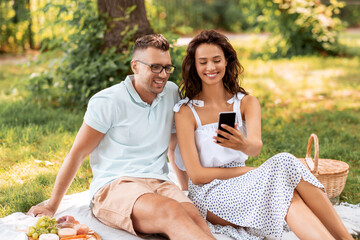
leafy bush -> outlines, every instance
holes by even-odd
[[[340,49],[340,45],[338,41],[338,33],[342,28],[342,24],[339,18],[334,16],[340,13],[339,9],[345,5],[335,0],[331,0],[328,6],[312,0],[274,0],[272,1],[267,1],[266,6],[262,11],[263,15],[259,16],[258,19],[268,31],[272,33],[272,37],[264,50],[266,57],[289,57],[297,55],[304,55],[318,53],[330,55],[336,55]]]
[[[149,19],[155,30],[162,32],[171,31],[182,34],[189,34],[195,30],[206,29],[220,29],[234,32],[248,30],[254,30],[257,26],[256,18],[261,12],[263,0],[245,0],[241,1],[235,0],[198,0],[190,1],[176,0],[172,1],[164,0],[153,0],[148,2],[147,10]]]
[[[344,7],[344,3],[336,0],[331,0],[328,5],[321,4],[320,0],[245,0],[241,1],[231,0],[225,1],[215,0],[201,0],[191,1],[191,7],[188,1],[175,0],[170,2],[165,0],[151,0],[152,7],[148,7],[150,20],[153,25],[158,26],[160,31],[168,29],[181,33],[188,33],[189,28],[195,30],[212,28],[225,30],[234,32],[250,30],[259,32],[264,30],[272,33],[272,37],[261,54],[262,57],[267,58],[289,57],[298,55],[317,54],[335,55],[339,53],[341,47],[338,41],[338,33],[343,27],[341,20],[337,17],[340,13],[340,9]],[[189,26],[186,28],[179,27],[184,25]],[[257,58],[258,54],[252,54]]]
[[[29,19],[30,13],[29,7],[24,0],[17,1],[0,1],[0,52],[15,52],[20,51],[25,49],[28,44],[29,36]]]
[[[61,50],[61,57],[51,60],[46,70],[39,73],[32,74],[29,82],[29,86],[33,94],[32,98],[46,104],[73,106],[85,106],[91,96],[97,92],[120,82],[131,72],[130,62],[134,43],[131,38],[136,31],[138,27],[128,28],[123,31],[124,39],[122,43],[121,52],[114,47],[110,49],[104,49],[104,44],[103,39],[104,33],[107,29],[107,16],[100,16],[94,2],[90,0],[86,0],[78,3],[77,11],[72,13],[72,18],[67,22],[72,28],[73,33],[67,36],[68,40],[59,38],[50,40],[43,45],[44,55],[52,57]],[[165,34],[166,35],[172,47],[170,51],[174,64],[178,70],[170,76],[170,80],[179,83],[181,66],[184,51],[174,46],[178,36],[170,33]],[[126,19],[135,8],[128,8]],[[66,11],[66,6],[60,6],[59,11]]]
[[[106,28],[106,19],[99,15],[95,3],[89,0],[79,2],[77,10],[73,14],[73,18],[67,22],[75,31],[69,37],[68,41],[58,39],[50,40],[48,44],[57,46],[62,41],[60,50],[62,51],[61,57],[50,62],[48,69],[38,74],[33,74],[29,85],[35,97],[40,101],[56,105],[63,105],[84,106],[92,95],[102,89],[117,83],[125,78],[130,71],[130,60],[131,42],[125,43],[128,49],[120,53],[116,52],[116,48],[107,49],[103,50],[103,35]],[[46,53],[46,55],[54,55],[59,49],[55,49]],[[124,34],[130,35],[134,33],[131,30]],[[49,45],[45,45],[43,49],[48,49]]]
[[[340,12],[340,16],[341,20],[347,23],[347,27],[360,27],[360,5],[355,5],[356,3],[354,2],[353,4],[349,3],[343,8],[342,8]]]

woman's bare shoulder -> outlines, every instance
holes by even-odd
[[[244,96],[241,102],[241,109],[242,115],[246,112],[251,112],[255,111],[257,112],[261,111],[261,108],[259,100],[254,96],[250,95],[245,95],[247,96]]]
[[[259,101],[255,96],[249,95],[245,95],[242,100],[242,102],[241,100],[242,105],[259,105],[260,107],[260,103]]]
[[[187,104],[183,104],[180,108],[178,112],[175,112],[175,115],[184,116],[191,116],[192,114],[192,112],[190,108]]]
[[[186,123],[186,125],[193,125],[195,128],[196,122],[196,120],[192,112],[192,111],[189,106],[184,104],[184,105],[181,106],[178,112],[175,112],[175,122],[178,123]]]

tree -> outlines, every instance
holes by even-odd
[[[34,94],[33,99],[49,104],[81,107],[86,106],[89,98],[94,94],[102,89],[109,87],[125,79],[126,76],[131,73],[130,63],[131,61],[131,52],[134,41],[137,37],[153,32],[147,19],[144,0],[98,0],[97,3],[92,0],[83,0],[78,2],[76,9],[73,12],[64,10],[63,6],[60,6],[59,12],[65,14],[71,13],[73,18],[67,21],[71,33],[64,39],[57,39],[51,40],[49,44],[55,46],[61,41],[60,49],[65,53],[58,61],[48,69],[34,78],[30,79],[30,86],[31,90]],[[53,51],[59,51],[55,47]]]
[[[135,28],[136,31],[131,40],[134,40],[139,37],[148,34],[154,33],[147,18],[144,0],[98,0],[98,9],[103,15],[107,15],[111,18],[108,23],[108,28],[104,35],[104,43],[106,48],[110,48],[114,46],[118,48],[118,49],[122,47],[124,38],[127,32]],[[130,11],[130,15],[128,15]]]

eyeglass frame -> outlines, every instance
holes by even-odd
[[[165,68],[165,73],[167,74],[171,74],[175,71],[176,67],[176,66],[170,64],[165,66],[164,66],[160,64],[149,64],[144,62],[140,60],[136,60],[134,61],[139,62],[146,65],[150,67],[150,70],[154,73],[158,73],[158,74],[162,73],[162,72]],[[162,67],[160,71],[161,72],[155,72],[153,69],[154,66],[160,66]],[[173,67],[173,71],[169,73],[166,70],[167,67]]]

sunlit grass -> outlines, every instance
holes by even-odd
[[[283,60],[269,61],[241,59],[242,64],[245,66],[245,76],[243,82],[244,86],[251,92],[256,91],[257,95],[269,95],[271,101],[268,104],[285,106],[290,104],[295,105],[300,105],[294,110],[302,112],[308,110],[312,111],[318,108],[327,108],[336,107],[340,108],[355,107],[359,107],[360,101],[360,87],[359,80],[360,58],[356,57],[349,59],[330,57],[326,58],[312,57],[301,57],[288,60]]]
[[[50,196],[52,187],[59,168],[70,147],[81,124],[84,111],[74,112],[59,108],[57,109],[36,105],[26,97],[28,93],[26,89],[27,80],[30,74],[39,68],[35,64],[22,61],[3,62],[0,66],[0,159],[0,218],[16,211],[27,211],[29,207],[42,201]],[[88,161],[86,159],[68,193],[74,193],[87,189],[92,176]],[[44,161],[48,161],[54,164],[47,166]]]
[[[245,70],[243,87],[258,98],[262,106],[262,135],[264,146],[259,157],[250,159],[249,164],[258,165],[278,152],[289,152],[298,157],[305,157],[308,138],[312,132],[318,135],[320,143],[320,158],[338,159],[346,162],[351,166],[345,189],[339,200],[351,203],[360,203],[360,152],[359,148],[360,132],[360,54],[352,57],[324,57],[314,56],[264,61],[260,59],[249,59],[251,51],[259,51],[264,39],[249,38],[233,41]],[[69,151],[78,129],[81,125],[85,109],[76,112],[61,108],[54,108],[37,105],[28,99],[29,93],[26,89],[27,79],[34,72],[38,72],[43,67],[31,62],[22,61],[19,65],[15,62],[0,62],[0,217],[19,211],[27,211],[29,207],[50,197],[55,178],[64,158]],[[86,160],[79,171],[75,180],[69,189],[68,194],[87,190],[92,177],[88,160]],[[355,53],[360,49],[360,34],[345,34],[341,40],[349,47],[348,51]],[[39,161],[50,161],[54,165],[47,165]]]
[[[258,165],[276,153],[285,151],[292,153],[298,157],[305,157],[308,138],[312,132],[318,135],[320,144],[320,158],[336,159],[347,162],[350,166],[350,170],[345,188],[339,200],[355,203],[360,203],[360,187],[359,183],[360,155],[359,145],[360,139],[360,57],[347,58],[329,57],[324,58],[318,57],[297,57],[290,60],[284,59],[271,61],[240,59],[245,68],[245,75],[243,81],[244,87],[252,94],[258,97],[262,105],[262,127],[264,147],[260,156],[249,161],[253,165]]]

